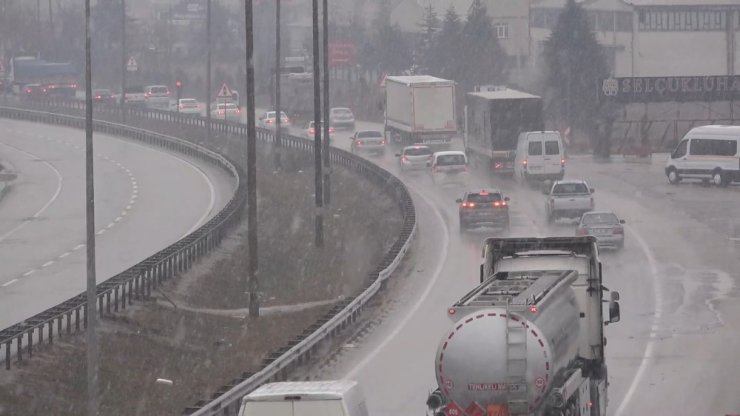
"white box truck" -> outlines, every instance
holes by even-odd
[[[368,416],[364,395],[357,382],[350,380],[331,380],[327,381],[279,382],[264,384],[243,398],[239,416]]]
[[[437,148],[448,148],[453,138],[457,136],[457,128],[455,98],[455,82],[426,75],[417,76],[388,76],[385,80],[386,97],[385,120],[385,128],[386,140],[390,143],[403,146],[418,144],[428,145]]]

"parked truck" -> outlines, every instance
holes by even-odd
[[[515,238],[490,238],[485,241],[483,251],[484,261],[481,267],[481,284],[449,308],[447,314],[454,324],[442,337],[436,354],[435,369],[438,387],[428,398],[427,405],[433,416],[547,416],[578,415],[601,416],[606,415],[607,399],[607,371],[605,356],[604,326],[619,321],[619,293],[611,291],[609,305],[609,318],[604,322],[602,306],[607,289],[602,284],[601,266],[594,236],[584,237]]]
[[[402,146],[418,144],[426,145],[437,148],[449,148],[453,138],[457,136],[457,129],[455,99],[455,83],[452,81],[425,75],[417,76],[388,76],[385,80],[386,99],[385,118],[385,130],[386,140],[390,143]]]
[[[482,168],[494,175],[510,176],[514,175],[514,167],[517,143],[517,138],[521,132],[544,130],[543,105],[541,97],[510,89],[505,88],[496,91],[474,92],[466,94],[465,105],[465,130],[464,139],[466,152],[474,166]]]

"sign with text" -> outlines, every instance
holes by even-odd
[[[727,101],[740,99],[740,76],[679,76],[675,77],[644,77],[622,78],[605,78],[600,86],[600,97],[626,103],[635,102],[693,101]]]
[[[354,42],[344,41],[334,41],[329,43],[329,64],[332,66],[348,66],[356,64],[356,48]]]

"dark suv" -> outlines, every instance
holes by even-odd
[[[478,191],[466,192],[462,199],[456,199],[459,206],[459,224],[461,232],[476,226],[488,226],[508,230],[510,225],[509,216],[509,198],[504,196],[500,190],[496,189],[485,189]]]

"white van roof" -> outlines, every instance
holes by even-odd
[[[732,125],[706,125],[702,126],[696,127],[690,130],[689,133],[694,134],[694,133],[712,135],[736,135],[740,136],[740,126]]]
[[[461,155],[465,156],[465,152],[461,151],[437,151],[439,152],[435,152],[434,155],[440,155],[438,156],[449,155]]]
[[[263,385],[245,397],[243,401],[273,401],[276,399],[283,400],[285,396],[301,396],[301,400],[340,400],[344,398],[346,393],[357,386],[357,381],[345,380],[337,380],[335,381],[316,381],[294,382],[276,382]]]

